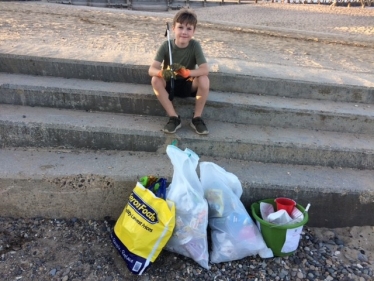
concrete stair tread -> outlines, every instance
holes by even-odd
[[[165,151],[158,153],[122,151],[90,150],[73,150],[50,148],[9,148],[0,150],[0,158],[8,161],[0,161],[0,176],[3,188],[0,200],[1,213],[17,217],[17,212],[28,210],[28,215],[37,215],[41,211],[49,214],[53,217],[59,217],[63,213],[65,217],[74,216],[101,219],[103,215],[119,215],[120,209],[114,209],[118,205],[123,208],[124,204],[117,204],[110,197],[112,193],[116,193],[116,200],[124,202],[139,177],[150,174],[165,177],[171,182],[174,169]],[[349,209],[342,206],[341,214],[338,206],[327,206],[332,193],[341,197],[343,193],[356,198],[360,198],[362,204],[371,199],[364,194],[371,194],[373,190],[374,172],[363,170],[299,165],[269,164],[246,161],[213,157],[201,156],[200,162],[204,161],[213,162],[236,175],[241,181],[244,191],[242,198],[244,204],[249,208],[250,204],[257,200],[279,196],[297,191],[294,199],[303,205],[311,203],[311,225],[322,225],[327,222],[318,219],[330,220],[329,225],[340,226],[346,223],[352,223],[362,215],[357,213],[346,216],[354,206],[354,201]],[[336,208],[336,212],[323,214],[319,209],[323,206],[324,210],[328,208]],[[30,185],[35,188],[24,188],[25,181]],[[55,206],[48,203],[52,196]],[[5,209],[12,204],[19,207]],[[317,196],[325,193],[325,199]],[[115,192],[118,188],[122,192]],[[108,183],[111,187],[107,188]],[[38,209],[43,206],[42,210]]]
[[[174,138],[216,141],[248,143],[249,142],[260,144],[266,143],[280,146],[284,145],[286,146],[299,147],[306,146],[317,149],[332,150],[365,151],[374,153],[374,139],[371,135],[338,133],[334,132],[304,130],[300,129],[280,128],[239,124],[235,124],[207,119],[206,121],[210,134],[206,136],[197,135],[189,126],[190,120],[182,120],[182,128],[177,131]],[[31,126],[38,126],[74,130],[103,132],[117,134],[141,134],[149,133],[162,138],[166,137],[173,137],[173,134],[164,134],[161,130],[167,121],[167,117],[144,116],[125,114],[117,114],[101,112],[89,112],[73,110],[65,110],[50,108],[4,105],[0,105],[0,119],[2,123],[6,123],[23,124]]]

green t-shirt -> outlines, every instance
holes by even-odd
[[[195,69],[196,65],[200,65],[207,62],[203,53],[201,46],[199,42],[193,39],[191,39],[188,46],[184,48],[180,48],[174,44],[174,40],[171,40],[172,58],[173,63],[178,63],[184,66],[188,69]],[[164,64],[163,68],[165,69],[170,64],[169,59],[169,54],[168,41],[166,40],[159,48],[155,56],[155,60]]]

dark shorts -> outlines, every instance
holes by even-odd
[[[192,92],[192,79],[190,78],[186,78],[188,79],[178,79],[174,80],[174,96],[183,98],[192,97],[196,97],[197,90]],[[171,82],[170,81],[166,83],[166,90],[169,94],[170,95],[171,86]]]

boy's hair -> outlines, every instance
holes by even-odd
[[[178,11],[178,13],[174,16],[173,23],[173,27],[175,27],[176,23],[184,24],[188,24],[193,25],[194,29],[196,28],[197,22],[197,16],[193,10],[191,9],[182,8],[182,9]]]

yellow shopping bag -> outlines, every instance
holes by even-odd
[[[146,188],[138,182],[130,196],[128,202],[116,223],[114,229],[111,234],[111,238],[113,243],[125,261],[128,268],[132,273],[140,275],[154,262],[170,238],[173,232],[175,224],[175,206],[172,201],[157,197],[152,191]]]

